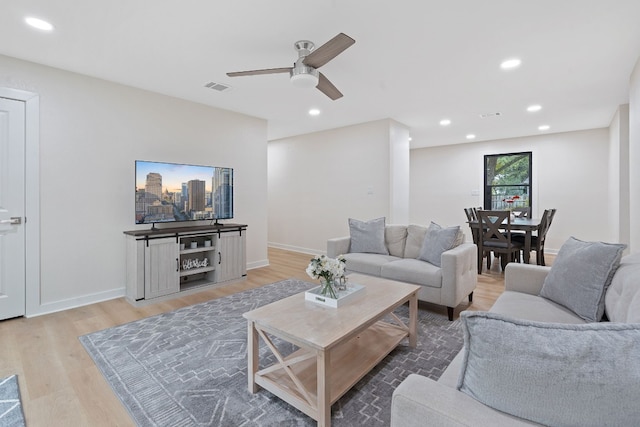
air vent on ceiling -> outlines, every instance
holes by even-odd
[[[499,112],[495,112],[493,113],[488,113],[480,114],[479,117],[482,118],[496,117],[501,116],[501,113]]]
[[[205,83],[205,87],[221,92],[225,91],[231,88],[230,86],[223,84],[214,82],[210,82],[206,84]]]

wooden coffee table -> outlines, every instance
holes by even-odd
[[[248,388],[251,393],[257,392],[259,385],[317,421],[319,426],[331,426],[331,405],[335,402],[397,346],[403,339],[408,337],[409,345],[415,348],[417,325],[417,294],[419,286],[363,275],[351,274],[348,281],[366,286],[363,294],[343,306],[336,308],[327,307],[305,300],[303,292],[248,312],[243,315],[248,321]],[[259,369],[259,336],[276,356],[277,362],[271,366]],[[272,337],[277,337],[295,345],[299,349],[287,356],[282,355],[273,343]],[[409,302],[410,319],[408,326],[392,312],[400,306]],[[387,315],[391,316],[391,322],[380,320]]]

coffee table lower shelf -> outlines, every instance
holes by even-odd
[[[330,405],[334,403],[381,361],[408,335],[406,328],[384,322],[378,321],[351,339],[331,349],[329,375],[326,381],[330,388]],[[274,365],[256,372],[254,379],[255,383],[282,399],[314,419],[318,419],[317,397],[317,363],[315,350],[301,348],[284,359],[285,363],[297,359],[302,359],[287,366],[302,385],[310,399],[307,399],[282,366]]]

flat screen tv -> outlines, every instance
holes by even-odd
[[[217,167],[135,160],[135,218],[136,224],[152,224],[170,222],[207,220],[233,219],[233,169],[226,167]]]

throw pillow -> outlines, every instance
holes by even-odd
[[[606,293],[605,300],[605,312],[610,322],[640,323],[640,282],[638,279],[640,276],[640,251],[622,258],[619,266]]]
[[[410,224],[407,228],[407,237],[406,244],[404,252],[404,258],[417,259],[419,255],[427,230],[427,227],[422,225]]]
[[[441,259],[442,253],[454,247],[459,231],[460,227],[458,226],[443,228],[439,225],[433,222],[431,222],[426,234],[419,254],[418,259],[422,260],[439,267],[441,266]]]
[[[606,291],[620,262],[623,250],[627,246],[623,244],[611,244],[599,242],[585,242],[571,237],[561,247],[544,282],[539,295],[569,309],[585,320],[592,322],[600,321],[604,315],[605,295]]]
[[[350,239],[350,253],[372,253],[388,255],[388,251],[385,245],[385,217],[381,217],[367,222],[349,218]]]
[[[402,258],[404,254],[407,236],[407,227],[404,225],[392,225],[385,225],[385,240],[388,251],[390,255]]]
[[[457,388],[478,401],[496,410],[544,425],[569,426],[637,425],[640,415],[640,324],[626,324],[605,322],[580,324],[547,323],[510,319],[497,313],[463,312],[461,316],[464,333],[463,365],[460,372]]]

